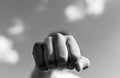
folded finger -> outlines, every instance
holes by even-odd
[[[45,71],[43,70],[47,70],[47,69],[44,58],[44,48],[43,43],[39,42],[36,42],[34,45],[33,50],[33,54],[35,61],[36,65],[39,69]]]
[[[53,50],[52,37],[47,37],[45,40],[45,42],[44,49],[45,47],[44,56],[47,67],[49,70],[52,69],[56,68],[55,59],[54,53]]]
[[[55,50],[54,50],[56,58],[57,66],[59,68],[65,68],[67,63],[68,57],[68,52],[66,44],[66,37],[63,35],[59,33],[57,33],[53,38],[53,45]]]
[[[76,67],[76,63],[79,58],[81,57],[80,50],[80,49],[74,37],[70,35],[68,35],[67,38],[67,45],[69,54],[69,58],[67,66],[68,69],[72,69]]]

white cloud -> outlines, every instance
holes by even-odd
[[[86,15],[93,15],[97,16],[102,14],[104,12],[106,0],[83,0],[85,1],[81,0],[78,0],[76,1],[70,5],[66,7],[65,11],[64,12],[68,21],[72,22],[83,19]]]
[[[8,33],[10,36],[14,36],[14,38],[18,41],[22,41],[23,40],[26,27],[24,26],[26,26],[22,19],[17,18],[13,20],[13,25],[8,28]]]
[[[88,8],[87,6],[87,10],[88,14],[94,14],[92,15],[96,14],[94,15],[99,15],[103,13],[104,12],[105,4],[106,0],[86,0]]]
[[[53,71],[51,77],[49,78],[81,78],[81,77],[70,72],[64,71]]]
[[[45,9],[47,5],[50,0],[41,0],[39,4],[37,6],[36,10],[39,12],[45,10]]]
[[[20,19],[15,19],[13,22],[13,26],[12,26],[8,29],[8,33],[11,35],[20,35],[24,33],[25,27],[24,22]]]
[[[82,10],[85,10],[81,8],[76,6],[77,5],[72,5],[68,6],[65,10],[65,14],[67,18],[67,20],[72,21],[70,22],[75,21],[76,21],[76,20],[84,18],[85,14],[86,13]]]
[[[19,58],[18,54],[13,48],[13,44],[12,40],[9,39],[2,35],[0,35],[0,62],[5,63],[12,64],[16,64],[18,62]]]

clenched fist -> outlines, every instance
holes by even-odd
[[[45,42],[36,42],[33,49],[33,54],[35,61],[36,65],[41,71],[45,71],[55,69],[67,69],[65,68],[72,70],[72,69],[76,69],[78,71],[84,70],[84,69],[88,68],[88,67],[90,64],[89,60],[86,58],[82,56],[81,57],[80,50],[80,49],[75,39],[72,35],[70,35],[63,33],[61,33],[57,32],[59,33],[54,33],[48,36],[44,41]]]

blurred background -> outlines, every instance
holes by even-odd
[[[119,62],[120,56],[120,7],[120,1],[118,0],[0,0],[0,78],[30,78],[31,72],[33,71],[34,67],[34,60],[32,55],[32,51],[33,45],[36,41],[43,41],[44,39],[50,32],[64,30],[68,32],[73,35],[76,39],[81,49],[81,54],[89,58],[91,62],[91,66],[86,70],[82,72],[78,72],[74,71],[72,72],[79,75],[83,78],[120,78],[120,60]]]

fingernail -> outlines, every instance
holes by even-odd
[[[83,68],[83,70],[87,69],[88,67],[86,64]]]

